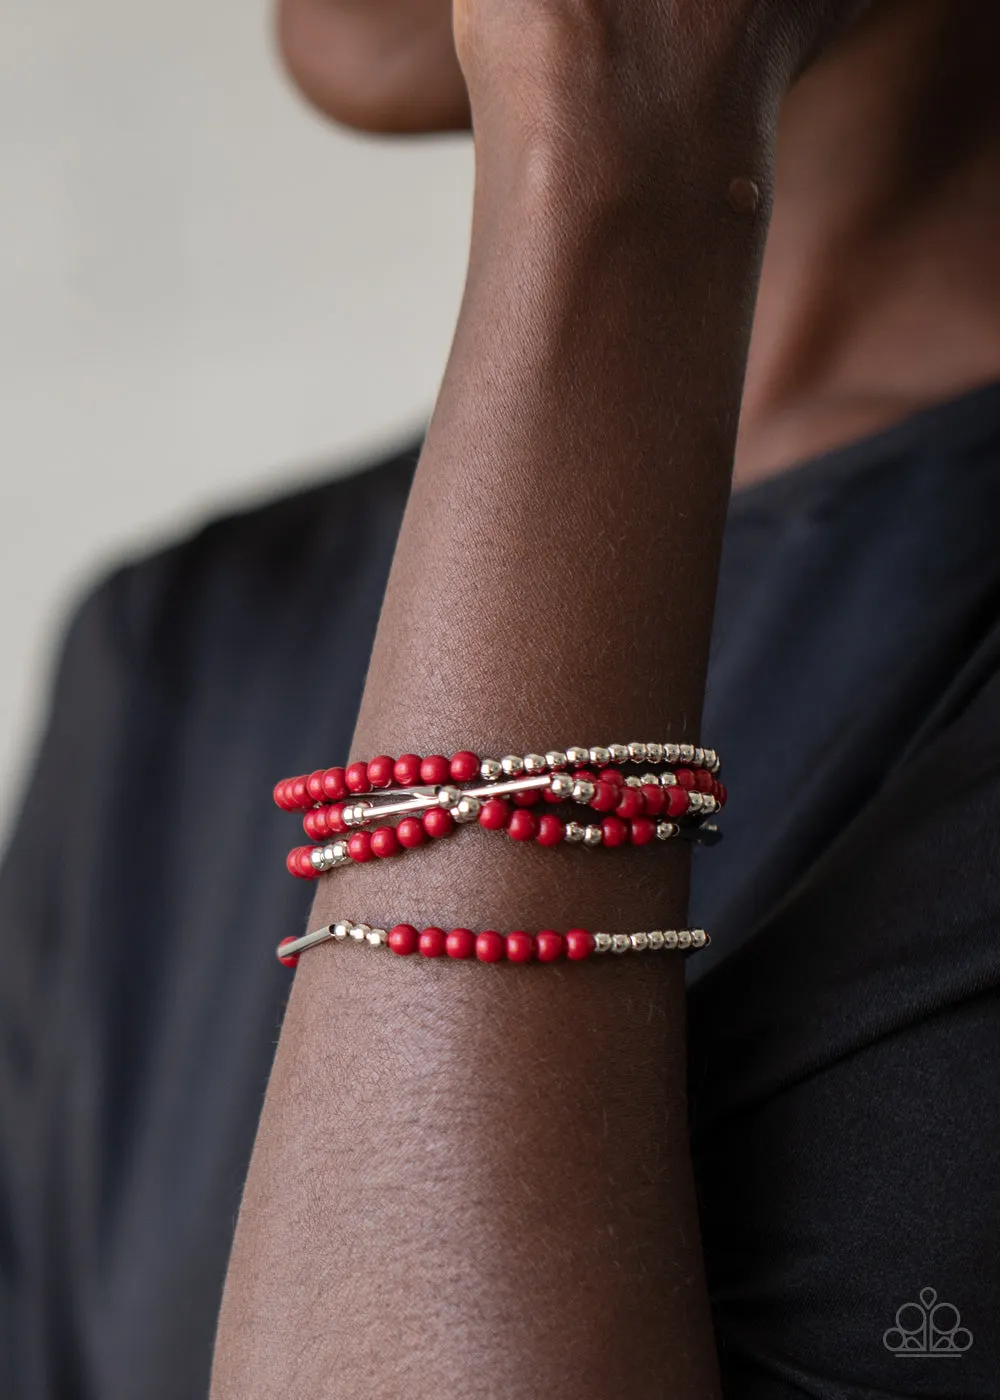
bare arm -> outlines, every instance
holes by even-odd
[[[752,49],[736,4],[690,7],[649,0],[617,5],[510,0],[506,7],[464,5],[457,30],[476,122],[478,174],[470,274],[456,341],[400,538],[356,736],[356,752],[505,752],[649,737],[696,738],[745,355],[766,221],[773,126],[780,91],[812,32],[763,25]],[[328,945],[303,959],[286,1019],[242,1211],[219,1333],[214,1400],[325,1395],[363,1400],[606,1400],[611,1396],[702,1400],[718,1391],[684,1113],[683,974],[679,961],[622,959],[563,970],[432,963]],[[504,928],[677,926],[684,918],[688,874],[680,850],[601,853],[525,848],[475,830],[411,857],[328,877],[315,916]]]

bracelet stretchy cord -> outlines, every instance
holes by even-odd
[[[720,766],[717,751],[695,745],[637,741],[633,743],[586,747],[574,746],[541,754],[508,755],[501,759],[482,759],[470,750],[459,751],[449,759],[444,756],[406,754],[397,759],[382,754],[367,762],[357,761],[344,768],[335,767],[280,781],[274,789],[274,801],[285,810],[305,810],[318,803],[337,801],[373,790],[471,781],[478,777],[488,781],[562,771],[589,765],[601,768],[609,765],[650,764],[682,765],[716,774]]]
[[[465,928],[447,930],[434,926],[419,930],[412,924],[399,924],[389,930],[347,920],[334,923],[297,938],[284,938],[277,948],[277,958],[284,966],[295,967],[302,953],[324,942],[351,942],[389,949],[401,956],[418,954],[428,958],[445,958],[493,963],[552,963],[564,958],[570,961],[583,961],[595,955],[651,951],[671,951],[689,953],[708,946],[711,940],[705,930],[658,930],[628,934],[593,933],[579,928],[563,933],[548,929],[535,934],[520,930],[505,934],[490,930],[477,933]]]

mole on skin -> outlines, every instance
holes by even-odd
[[[756,213],[760,204],[760,190],[755,181],[748,177],[740,176],[734,178],[729,185],[727,194],[730,205],[738,212],[752,214]]]

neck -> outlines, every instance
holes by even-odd
[[[990,6],[973,0],[897,0],[883,4],[798,82],[786,101],[779,127],[775,205],[760,287],[744,397],[734,482],[739,486],[781,471],[795,462],[875,432],[930,405],[1000,376],[1000,89],[996,82],[1000,52],[1000,27]]]

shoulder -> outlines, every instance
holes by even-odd
[[[381,458],[361,463],[320,484],[209,520],[195,531],[154,552],[119,566],[84,599],[74,630],[99,615],[117,637],[120,648],[138,660],[176,655],[180,642],[197,643],[202,627],[226,629],[241,617],[264,629],[315,591],[317,573],[324,570],[330,586],[336,578],[347,588],[367,548],[393,549],[420,448],[416,442]]]

